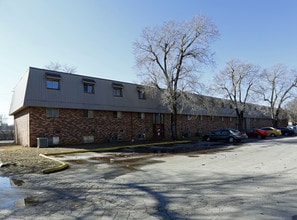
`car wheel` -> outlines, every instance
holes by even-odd
[[[273,137],[277,136],[273,133],[269,136]]]
[[[229,137],[229,143],[233,143],[234,142],[234,138],[233,137]]]
[[[286,133],[283,134],[286,136],[290,135],[286,132]]]
[[[208,142],[211,140],[210,137],[207,137],[206,140]]]
[[[262,137],[259,133],[257,136],[258,139],[261,139]]]

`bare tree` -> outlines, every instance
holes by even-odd
[[[177,115],[180,110],[183,109],[182,105],[189,102],[185,101],[189,98],[188,93],[196,91],[198,82],[198,71],[200,66],[209,64],[213,64],[213,55],[210,50],[210,43],[218,37],[218,31],[215,25],[205,16],[196,16],[192,20],[181,22],[169,21],[160,26],[152,28],[144,28],[141,39],[134,43],[134,51],[136,58],[136,66],[139,70],[139,75],[143,80],[143,84],[156,89],[160,91],[162,103],[167,106],[171,114],[171,134],[173,139],[177,139]]]
[[[61,71],[68,73],[74,74],[76,72],[77,68],[73,66],[69,66],[65,64],[63,65],[62,65],[58,62],[52,62],[52,61],[47,65],[45,65],[45,69],[46,68],[50,70]]]
[[[293,89],[297,87],[297,71],[293,70],[289,71],[287,67],[281,64],[277,64],[271,68],[263,70],[260,76],[260,80],[258,82],[257,89],[256,91],[263,101],[269,105],[270,113],[272,121],[272,125],[277,128],[279,117],[282,111],[282,106],[286,104],[290,99],[294,98]]]
[[[0,130],[2,130],[6,125],[7,127],[7,116],[3,115],[5,114],[0,114]]]
[[[259,67],[255,65],[238,60],[232,60],[227,63],[225,68],[217,74],[214,78],[214,83],[213,88],[216,93],[224,96],[222,97],[229,99],[231,104],[235,110],[238,120],[238,129],[241,130],[243,129],[244,119],[244,113],[246,109],[246,104],[251,98],[252,92],[252,88],[259,72]]]
[[[294,125],[296,125],[297,121],[297,99],[296,97],[290,101],[285,105],[284,109],[285,109],[287,113],[288,111],[289,119],[293,124]]]

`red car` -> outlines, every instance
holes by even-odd
[[[252,138],[265,139],[268,135],[269,134],[265,131],[260,129],[253,129],[246,132],[246,133],[250,139],[251,136]]]

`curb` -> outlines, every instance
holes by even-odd
[[[48,156],[43,154],[39,154],[39,156],[52,160],[56,161],[60,163],[60,165],[55,167],[51,168],[44,169],[42,170],[43,174],[49,174],[55,172],[61,171],[68,168],[69,166],[68,164],[59,160],[49,157]]]

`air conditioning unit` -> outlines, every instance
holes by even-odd
[[[48,147],[48,139],[46,138],[37,138],[37,147],[39,148],[44,147]]]

